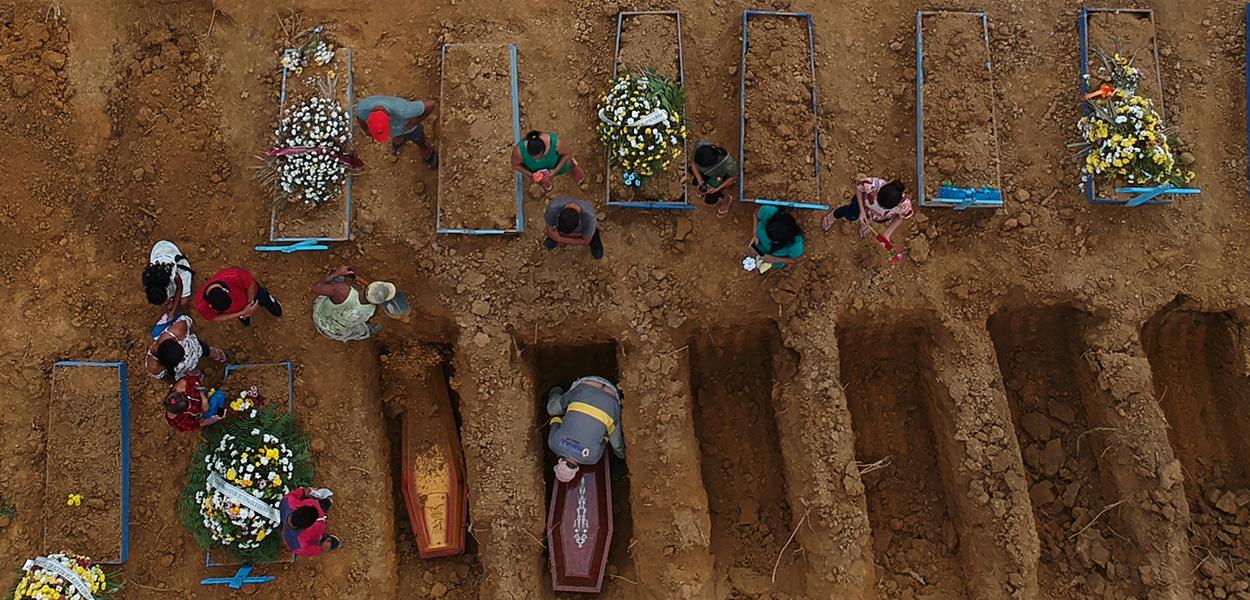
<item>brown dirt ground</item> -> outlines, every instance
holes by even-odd
[[[795,18],[762,16],[752,18],[748,23],[749,46],[746,58],[746,119],[744,167],[746,173],[744,185],[747,198],[782,199],[799,202],[814,202],[817,198],[817,181],[813,167],[815,159],[813,133],[817,124],[812,113],[812,78],[806,21]]]
[[[924,50],[924,78],[925,190],[919,191],[927,197],[935,197],[940,186],[948,181],[962,187],[1000,187],[997,143],[993,119],[995,98],[992,73],[987,66],[990,56],[983,37],[980,16],[968,13],[926,15],[923,20]]]
[[[516,227],[515,180],[502,174],[509,163],[514,140],[512,133],[512,97],[509,52],[507,46],[465,44],[449,46],[445,55],[440,123],[441,142],[440,163],[445,165],[439,172],[439,194],[443,228],[457,229],[511,229]],[[501,173],[495,178],[486,173]]]
[[[782,273],[744,278],[739,265],[751,218],[737,206],[725,220],[704,209],[686,217],[612,210],[600,220],[608,257],[592,266],[582,253],[545,253],[533,231],[511,239],[460,239],[433,235],[437,178],[411,152],[392,160],[378,144],[360,148],[371,170],[357,179],[354,240],[325,253],[271,256],[250,249],[267,237],[269,206],[248,171],[271,134],[277,97],[274,64],[292,9],[356,50],[359,90],[436,98],[442,42],[519,43],[522,113],[565,134],[597,187],[605,168],[594,144],[593,107],[609,73],[617,10],[678,7],[685,14],[691,130],[736,151],[740,9],[768,7],[814,14],[825,180],[840,199],[856,173],[914,174],[914,0],[707,2],[559,2],[538,13],[494,0],[452,0],[345,7],[327,0],[294,0],[279,6],[236,0],[64,1],[0,6],[0,170],[0,280],[7,294],[0,337],[0,493],[15,500],[17,517],[0,520],[0,564],[15,565],[43,549],[44,506],[56,503],[44,480],[50,364],[64,358],[130,361],[133,405],[132,549],[122,598],[220,596],[197,583],[211,571],[172,511],[195,438],[170,431],[155,404],[163,386],[142,376],[139,362],[155,312],[138,291],[139,271],[156,239],[177,240],[202,274],[233,263],[249,267],[286,303],[286,317],[201,326],[237,362],[295,359],[298,411],[312,435],[318,483],[334,488],[339,501],[329,524],[347,545],[329,556],[260,568],[279,579],[247,593],[262,598],[418,597],[441,581],[451,597],[549,599],[543,538],[546,490],[533,355],[541,348],[611,341],[627,396],[623,426],[631,454],[627,503],[606,595],[618,598],[719,598],[717,582],[732,578],[718,552],[694,415],[690,342],[702,328],[778,328],[773,403],[789,518],[770,517],[773,539],[794,535],[809,598],[878,598],[878,575],[904,598],[916,581],[875,541],[902,541],[880,520],[882,506],[918,507],[929,515],[903,529],[937,541],[935,556],[948,575],[928,597],[965,598],[948,574],[962,573],[972,598],[1039,598],[1061,564],[1043,546],[1024,453],[1032,438],[1017,439],[1006,380],[1024,378],[998,362],[988,319],[1008,305],[1017,313],[1073,308],[1089,316],[1073,327],[1085,347],[1073,372],[1089,425],[1104,426],[1097,465],[1106,512],[1093,526],[1133,540],[1127,585],[1151,599],[1247,598],[1245,470],[1222,452],[1246,436],[1243,427],[1197,449],[1183,442],[1230,419],[1183,436],[1173,391],[1202,409],[1203,368],[1171,348],[1199,348],[1219,368],[1209,389],[1241,390],[1246,381],[1244,338],[1212,325],[1141,327],[1180,310],[1246,328],[1247,195],[1243,5],[1227,0],[1193,3],[1132,0],[1126,5],[1155,9],[1169,119],[1191,142],[1203,195],[1171,206],[1128,210],[1088,205],[1079,190],[1078,163],[1067,148],[1078,116],[1076,6],[1065,0],[1001,0],[988,6],[956,1],[951,8],[990,10],[1004,184],[1013,201],[995,212],[922,211],[895,236],[911,252],[905,267],[889,268],[877,247],[856,242],[853,229],[815,235],[816,215],[802,214],[811,261]],[[415,567],[398,517],[379,356],[384,348],[411,340],[452,346],[476,551],[444,578]],[[320,338],[309,325],[309,285],[338,263],[354,263],[407,288],[416,308],[410,323],[388,321],[380,339],[348,345]],[[865,390],[862,371],[839,372],[875,345],[907,358],[900,375],[925,382],[912,388]],[[887,471],[862,473],[855,461],[886,454],[913,486],[884,482]],[[1020,389],[1066,389],[1044,371]],[[912,502],[921,482],[945,501],[945,518],[932,500]],[[758,428],[742,446],[767,446],[769,428]],[[526,200],[531,230],[542,201]],[[811,123],[785,122],[798,139]],[[13,571],[0,571],[0,589],[13,584]],[[884,441],[871,457],[855,450]],[[959,550],[949,552],[948,521]]]
[[[676,19],[669,15],[637,15],[623,19],[618,60],[621,73],[649,68],[653,68],[660,74],[680,83],[678,32]],[[641,188],[625,188],[619,173],[614,169],[610,174],[609,186],[612,199],[616,201],[628,201],[636,198],[659,199],[670,202],[681,202],[684,189],[684,169],[688,157],[683,153],[679,159],[671,163],[668,172],[651,177]]]
[[[121,430],[118,368],[76,367],[61,367],[56,369],[56,379],[48,425],[47,476],[44,515],[47,525],[43,543],[50,548],[69,548],[102,561],[117,562],[121,557]],[[82,495],[81,506],[69,506],[67,500],[70,494]]]

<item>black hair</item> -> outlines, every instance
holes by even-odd
[[[566,206],[557,214],[556,230],[563,234],[570,234],[579,229],[581,222],[581,217],[580,212],[570,206]]]
[[[142,281],[146,294],[148,302],[153,305],[161,305],[168,299],[167,288],[173,276],[173,265],[169,263],[152,263],[145,268],[142,275]]]
[[[525,147],[528,154],[532,157],[537,157],[545,153],[547,149],[547,144],[541,138],[542,134],[538,131],[532,130],[525,135]]]
[[[171,389],[165,397],[165,407],[167,412],[176,413],[182,413],[187,411],[190,406],[191,400],[187,394]]]
[[[214,310],[219,311],[226,311],[231,305],[231,300],[229,292],[226,288],[219,286],[215,286],[204,293],[203,297]]]
[[[792,215],[788,212],[780,211],[773,216],[765,225],[765,232],[774,249],[780,249],[790,245],[803,232]]]
[[[900,180],[896,179],[880,187],[876,196],[876,203],[881,207],[888,210],[897,207],[901,201],[906,188]]]
[[[697,147],[694,153],[694,160],[697,165],[704,168],[709,168],[713,166],[721,160],[727,155],[727,150],[714,145],[707,144]]]
[[[297,529],[305,529],[313,525],[319,517],[317,510],[310,506],[305,506],[297,509],[292,512],[289,517],[289,522],[291,526]]]
[[[185,352],[181,345],[174,339],[167,339],[159,344],[154,355],[159,364],[165,369],[167,378],[172,379],[174,372],[177,367],[185,358]]]

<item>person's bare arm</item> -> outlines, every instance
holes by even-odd
[[[561,155],[561,159],[551,170],[552,173],[559,173],[573,158],[568,149],[567,141],[561,140],[557,143],[556,152]]]
[[[223,321],[234,318],[251,317],[259,307],[258,300],[253,299],[242,309],[234,313],[224,314],[220,314],[212,319],[212,321]]]
[[[354,272],[350,266],[342,265],[332,272],[320,279],[317,283],[312,286],[312,292],[316,294],[329,297],[337,303],[342,302],[342,297],[346,295],[342,291],[342,278],[347,278],[354,277]]]
[[[726,179],[722,184],[714,188],[708,190],[708,194],[714,193],[722,190],[736,182],[736,177],[731,177]]]
[[[886,229],[882,232],[882,236],[888,241],[890,241],[892,235],[902,223],[904,221],[903,217],[895,216],[891,220]]]
[[[781,257],[770,255],[765,255],[760,258],[767,262],[778,264],[793,264],[801,262],[806,259],[803,257],[795,258]]]
[[[705,184],[705,181],[699,169],[697,167],[690,169],[696,183],[696,189],[697,189]],[[699,191],[701,194],[706,192]]]
[[[513,148],[512,161],[513,170],[523,175],[532,176],[533,172],[527,169],[524,165],[520,152],[519,146]]]

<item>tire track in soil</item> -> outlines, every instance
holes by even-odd
[[[913,596],[922,590],[931,598],[970,598],[964,582],[971,578],[959,561],[960,536],[942,479],[931,411],[937,402],[936,375],[926,356],[930,342],[923,331],[910,329],[875,330],[860,328],[839,331],[842,376],[845,381],[855,434],[856,459],[862,466],[885,460],[889,465],[866,474],[861,466],[873,539],[874,559],[880,571],[876,592],[887,598]],[[899,349],[912,349],[914,355],[903,355]]]
[[[1113,501],[1102,489],[1114,489],[1114,479],[1102,476],[1106,425],[1088,417],[1086,404],[1100,399],[1087,397],[1080,382],[1093,376],[1080,361],[1079,332],[1083,315],[1068,307],[1006,309],[990,317],[989,328],[995,347],[1030,485],[1030,495],[1042,547],[1039,580],[1049,582],[1042,593],[1049,598],[1114,597],[1140,597],[1131,563],[1131,541],[1114,531],[1122,526],[1110,517],[1097,524],[1093,521],[1098,512]]]
[[[692,387],[695,391],[694,422],[700,445],[703,481],[708,494],[712,526],[711,548],[717,560],[718,597],[773,595],[784,597],[802,597],[805,583],[805,566],[794,543],[784,549],[795,526],[787,499],[788,489],[773,404],[773,356],[779,349],[779,337],[775,329],[751,328],[739,330],[705,330],[696,333],[691,343]]]
[[[1195,567],[1194,591],[1205,597],[1250,595],[1250,573],[1245,565],[1250,553],[1250,467],[1250,445],[1243,431],[1250,426],[1250,386],[1247,382],[1247,327],[1239,314],[1205,313],[1168,307],[1150,320],[1143,329],[1143,341],[1154,373],[1156,392],[1171,428],[1168,436],[1183,468],[1191,521],[1189,542]]]

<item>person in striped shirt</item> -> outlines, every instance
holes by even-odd
[[[832,210],[826,214],[822,220],[822,229],[828,231],[838,219],[859,223],[860,239],[866,238],[872,230],[871,223],[887,223],[886,227],[882,234],[887,241],[902,223],[914,215],[911,201],[902,182],[897,179],[890,181],[877,177],[860,176],[856,182],[853,196],[847,205]]]

